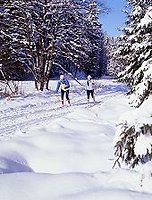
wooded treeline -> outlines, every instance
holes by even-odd
[[[0,59],[1,69],[5,77],[1,73],[1,77],[8,80],[15,79],[24,79],[26,73],[32,73],[35,80],[36,88],[42,90],[46,87],[48,90],[48,84],[50,77],[60,74],[60,65],[73,74],[76,75],[77,71],[81,71],[86,74],[91,74],[95,77],[99,77],[106,72],[106,68],[107,60],[104,48],[104,35],[102,31],[101,25],[99,22],[99,8],[96,1],[92,0],[85,1],[77,0],[5,0],[1,0],[0,5],[0,26],[1,30],[0,35],[1,50],[0,55]]]

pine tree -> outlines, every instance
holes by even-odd
[[[129,3],[130,3],[132,7],[132,11],[127,22],[128,27],[124,30],[124,35],[125,45],[119,47],[119,55],[123,57],[125,67],[125,71],[121,74],[122,79],[130,86],[132,95],[132,103],[138,108],[151,93],[152,89],[152,78],[150,66],[152,65],[152,59],[151,61],[152,51],[151,47],[152,45],[152,9],[152,5],[151,1],[135,1],[130,0]]]
[[[9,80],[12,79],[22,79],[25,71],[23,67],[23,64],[20,59],[23,55],[22,51],[24,44],[25,34],[25,30],[24,32],[25,27],[23,22],[22,20],[25,13],[26,16],[26,12],[22,12],[17,9],[18,5],[18,1],[13,1],[9,0],[11,1],[1,1],[0,8],[1,8],[0,23],[1,32],[0,35],[1,51],[0,58],[0,62],[2,66],[2,69],[5,75],[5,78]],[[18,22],[16,19],[14,18],[18,18]]]
[[[102,27],[99,21],[99,13],[100,11],[96,1],[94,0],[89,1],[88,10],[86,14],[87,18],[90,23],[91,27],[90,25],[87,30],[89,39],[90,39],[92,46],[92,50],[90,53],[89,59],[86,65],[87,65],[87,72],[88,74],[92,74],[97,77],[97,76],[99,77],[104,74],[106,74],[107,69],[107,59],[104,47],[104,35],[102,29]]]
[[[152,159],[152,112],[151,108],[152,96],[152,57],[151,59],[152,51],[152,2],[148,0],[140,1],[142,0],[128,0],[132,7],[132,10],[127,22],[128,27],[124,31],[124,40],[126,41],[125,45],[119,47],[119,54],[123,58],[125,67],[125,71],[121,73],[121,79],[125,81],[130,87],[130,91],[131,101],[136,109],[130,112],[125,114],[120,121],[117,131],[117,136],[115,148],[117,150],[115,151],[116,159],[115,164],[118,163],[120,164],[120,160],[133,167],[140,163],[144,163]]]
[[[124,45],[124,41],[120,38],[122,37],[115,38],[107,36],[105,40],[105,41],[104,45],[105,43],[107,58],[108,58],[107,69],[108,75],[112,76],[113,77],[118,78],[120,71],[121,73],[124,69],[123,60],[120,56],[116,55],[118,54],[117,49],[120,44],[122,45],[122,42]]]

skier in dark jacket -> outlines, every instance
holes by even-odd
[[[68,80],[63,76],[65,75],[60,75],[60,81],[59,79],[56,90],[57,93],[59,89],[61,86],[61,98],[62,106],[64,106],[64,94],[66,94],[66,98],[70,106],[69,92],[70,85]]]

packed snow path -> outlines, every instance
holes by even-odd
[[[21,97],[12,98],[8,101],[6,100],[1,102],[0,111],[1,115],[0,116],[0,136],[4,136],[7,135],[11,136],[19,128],[21,132],[25,132],[27,128],[37,125],[41,125],[49,122],[52,118],[56,118],[65,115],[70,112],[72,112],[77,108],[85,108],[89,109],[89,107],[95,106],[93,103],[87,104],[86,97],[86,93],[83,87],[80,86],[73,82],[72,83],[70,98],[71,96],[71,102],[72,106],[70,107],[65,106],[64,108],[61,108],[60,98],[60,94],[55,94],[51,91],[43,92],[38,92],[34,91],[32,94],[30,90],[26,95],[26,88],[34,87],[34,83],[28,82],[24,82],[23,88],[25,85],[25,96]],[[116,95],[117,93],[121,94],[121,93],[126,91],[126,86],[119,84],[108,85],[104,79],[104,82],[98,81],[99,88],[96,91],[96,105],[104,104],[102,103],[112,96]],[[56,81],[54,81],[52,86],[55,88]],[[31,89],[34,90],[34,88]]]
[[[120,169],[112,169],[113,163],[113,140],[116,128],[116,124],[121,114],[131,109],[125,94],[127,90],[126,86],[113,80],[102,80],[97,82],[99,86],[96,91],[96,104],[90,103],[89,106],[86,102],[86,93],[83,87],[71,80],[71,106],[60,107],[60,94],[53,94],[56,85],[56,81],[51,82],[52,91],[35,92],[33,82],[25,82],[24,85],[25,96],[13,98],[10,100],[0,100],[0,123],[0,181],[0,200],[69,200],[99,200],[103,199],[110,200],[117,200],[121,199],[128,200],[148,200],[152,198],[152,188],[148,187],[151,180],[146,180],[146,185],[141,186],[141,176],[136,170]]]

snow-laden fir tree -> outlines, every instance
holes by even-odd
[[[26,25],[27,19],[26,21],[27,13],[20,10],[17,10],[18,2],[9,0],[10,1],[1,1],[0,6],[0,26],[1,30],[0,35],[0,43],[1,47],[0,51],[0,62],[2,66],[3,73],[5,74],[5,78],[8,80],[13,79],[22,79],[24,75],[25,70],[23,64],[20,59],[20,55],[22,58],[23,54],[23,51],[25,39],[26,29]]]
[[[117,49],[119,45],[123,43],[124,45],[124,42],[121,37],[115,38],[108,36],[106,36],[104,44],[106,49],[107,59],[108,60],[107,65],[107,71],[108,75],[109,75],[115,78],[118,78],[118,74],[124,70],[123,59],[120,58],[120,56],[117,56]]]
[[[139,0],[130,0],[129,2],[132,7],[132,11],[128,19],[127,23],[128,27],[124,31],[124,36],[125,46],[124,44],[118,48],[119,54],[123,58],[125,67],[125,71],[120,75],[125,82],[130,86],[131,90],[132,96],[131,96],[133,104],[137,107],[141,105],[144,100],[151,94],[152,86],[152,78],[151,73],[152,59],[151,61],[152,53],[152,2],[148,0],[141,1]]]
[[[132,6],[132,10],[129,16],[127,23],[128,27],[124,31],[124,35],[125,45],[120,46],[118,50],[120,56],[124,61],[125,66],[125,70],[121,74],[121,79],[125,81],[129,85],[130,91],[130,97],[132,105],[135,107],[132,112],[126,113],[121,119],[117,131],[116,146],[115,144],[116,152],[115,150],[116,159],[115,164],[120,162],[121,160],[127,164],[133,167],[140,163],[144,163],[152,159],[152,105],[151,107],[152,99],[152,2],[148,0],[128,0],[129,4]]]
[[[88,10],[86,14],[88,21],[90,21],[92,28],[88,27],[87,32],[92,45],[92,50],[90,53],[90,55],[86,65],[87,65],[87,72],[88,74],[92,74],[95,76],[100,76],[106,73],[107,69],[107,59],[104,47],[104,36],[101,25],[99,21],[99,11],[100,13],[99,7],[96,0],[91,0],[89,3]]]
[[[101,25],[99,21],[99,12],[104,9],[103,5],[98,5],[96,0],[91,0],[83,1],[79,0],[75,2],[82,6],[81,7],[83,11],[85,17],[87,21],[87,25],[85,33],[85,38],[86,36],[89,40],[89,47],[90,51],[88,53],[88,59],[82,59],[80,63],[78,64],[72,64],[71,60],[63,58],[60,57],[60,62],[64,63],[65,68],[71,72],[76,76],[77,72],[80,71],[85,73],[83,74],[91,74],[95,77],[102,77],[100,76],[106,73],[107,61],[107,59],[104,48],[104,37]]]

